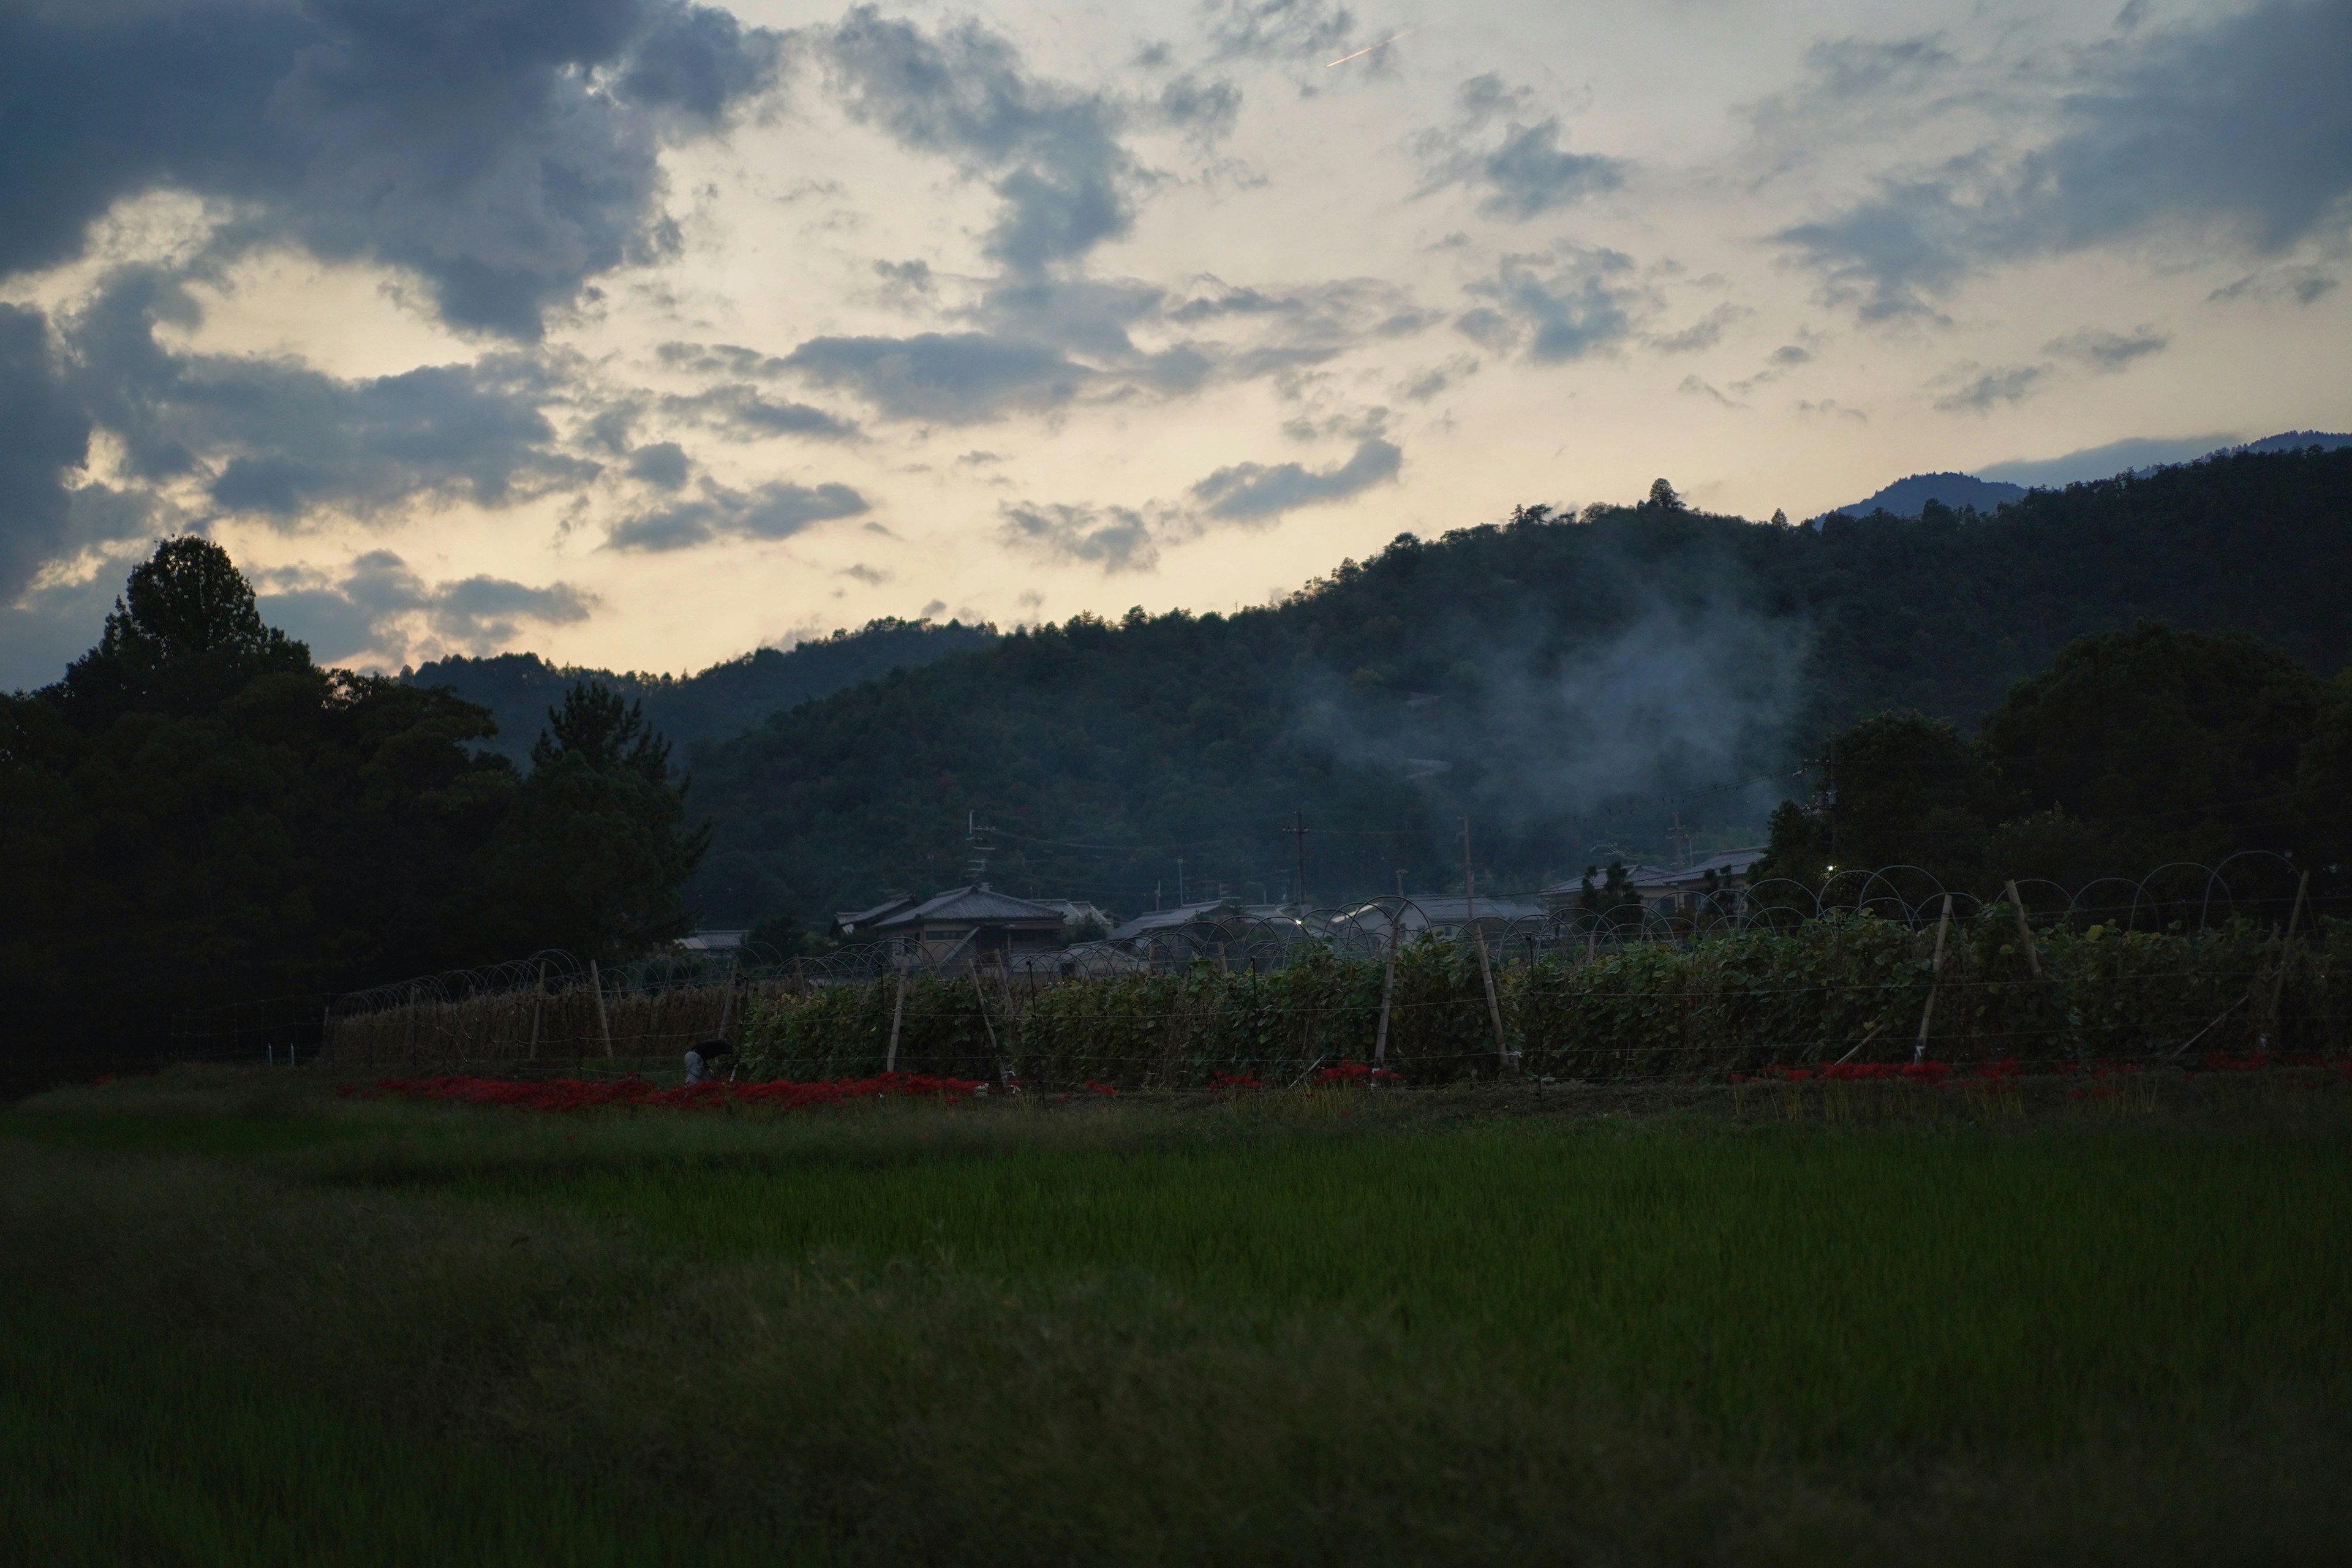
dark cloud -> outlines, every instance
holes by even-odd
[[[1213,143],[1229,136],[1236,125],[1243,99],[1241,89],[1229,80],[1219,79],[1204,81],[1188,74],[1168,82],[1152,102],[1159,120],[1180,131],[1195,142]]]
[[[116,201],[162,187],[192,191],[237,204],[221,245],[290,239],[330,259],[362,258],[411,270],[426,280],[444,319],[462,327],[535,339],[547,310],[572,300],[591,277],[675,243],[659,208],[663,142],[709,129],[771,78],[777,41],[719,11],[667,0],[418,0],[396,5],[372,0],[192,0],[173,6],[9,8],[0,19],[0,275],[58,263],[79,254],[89,225]]]
[[[1456,318],[1456,328],[1474,340],[1498,351],[1522,348],[1528,360],[1559,363],[1611,348],[1633,332],[1633,311],[1645,298],[1633,278],[1633,259],[1617,251],[1562,245],[1549,254],[1504,257],[1493,277],[1471,283],[1466,292],[1492,303],[1474,308]]]
[[[2045,344],[2043,352],[2079,363],[2097,374],[2119,373],[2137,360],[2164,351],[2171,342],[2170,336],[2145,323],[2126,335],[2101,329],[2085,328]]]
[[[1000,539],[1013,548],[1055,559],[1100,565],[1107,574],[1147,570],[1158,563],[1159,551],[1155,530],[1142,512],[1123,507],[1020,503],[1001,507]]]
[[[1255,58],[1321,63],[1337,54],[1349,53],[1354,44],[1356,18],[1347,6],[1324,0],[1226,0],[1220,5],[1210,0],[1208,29],[1215,52],[1222,58]]]
[[[1745,409],[1748,405],[1736,401],[1697,375],[1686,375],[1676,390],[1679,394],[1704,397],[1723,407],[1734,409]]]
[[[66,485],[67,475],[85,465],[91,423],[68,384],[44,319],[37,311],[0,303],[0,603],[15,599],[47,561],[64,551],[75,532],[74,500]]]
[[[1523,107],[1530,96],[1524,89],[1509,89],[1498,75],[1490,73],[1461,82],[1456,93],[1457,121],[1452,126],[1423,132],[1412,139],[1412,147],[1425,165],[1424,192],[1456,184],[1485,193],[1478,205],[1486,215],[1525,221],[1622,185],[1626,167],[1622,160],[1561,151],[1561,122],[1556,114],[1528,123],[1507,119],[1497,141],[1486,135],[1490,123]]]
[[[751,440],[789,434],[838,439],[856,435],[856,424],[811,405],[793,402],[769,402],[753,384],[740,383],[714,387],[692,395],[664,395],[658,404],[662,414],[707,425],[735,439]]]
[[[541,588],[486,575],[428,585],[393,552],[373,552],[355,558],[340,580],[320,581],[312,574],[260,573],[259,607],[266,620],[307,643],[322,663],[370,657],[385,664],[403,662],[418,643],[410,627],[421,627],[428,652],[458,651],[482,655],[510,644],[526,623],[548,627],[586,620],[598,600],[586,591],[560,582]]]
[[[1295,462],[1268,466],[1247,462],[1222,468],[1192,486],[1190,494],[1206,519],[1227,521],[1266,521],[1296,508],[1346,499],[1372,486],[1393,479],[1401,468],[1402,450],[1385,439],[1367,438],[1345,463],[1318,472]]]
[[[1963,363],[1937,378],[1938,384],[1953,386],[1953,390],[1937,398],[1933,405],[1937,411],[1961,413],[1990,413],[1996,405],[2014,405],[2042,389],[2051,373],[2047,365],[2014,365],[1987,370],[1971,363]]]
[[[203,477],[215,505],[289,524],[314,508],[330,507],[366,518],[419,498],[458,497],[493,507],[584,483],[599,471],[596,464],[564,454],[541,405],[559,395],[557,379],[539,360],[520,354],[492,354],[472,365],[429,366],[378,378],[343,380],[288,362],[259,357],[176,353],[156,342],[158,321],[193,321],[194,310],[176,282],[155,268],[118,270],[66,334],[84,405],[123,442],[123,466],[147,483]]]
[[[2140,32],[2082,57],[2041,141],[2017,153],[1990,146],[1933,168],[1882,177],[1868,197],[1817,221],[1790,226],[1778,237],[1822,273],[1831,297],[1854,304],[1867,319],[1934,313],[1933,301],[1968,277],[1991,265],[2138,238],[2168,237],[2203,255],[2220,234],[2257,253],[2277,255],[2315,235],[2341,236],[2352,213],[2352,96],[2343,87],[2352,57],[2352,8],[2336,0],[2270,0],[2210,22],[2160,33]]]
[[[835,574],[851,579],[871,586],[878,586],[892,581],[892,574],[887,571],[869,566],[863,563],[856,563],[847,567],[839,569]]]
[[[627,468],[631,476],[659,489],[674,491],[683,488],[689,475],[690,464],[683,447],[676,442],[663,442],[639,447],[630,455]]]
[[[956,424],[990,420],[1013,411],[1043,411],[1066,405],[1097,374],[1048,346],[971,332],[946,334],[932,332],[908,337],[826,337],[809,340],[786,357],[788,364],[821,385],[852,391],[890,416]]]
[[[949,157],[972,177],[989,179],[1003,205],[987,242],[988,254],[1014,272],[1034,272],[1053,263],[1077,260],[1100,241],[1127,232],[1133,216],[1127,188],[1139,172],[1118,138],[1127,112],[1118,100],[1031,76],[1009,42],[969,21],[929,36],[910,23],[886,18],[871,6],[857,6],[816,43],[852,116],[884,130],[905,146]]]
[[[1647,346],[1657,352],[1670,353],[1705,351],[1717,345],[1727,326],[1752,313],[1746,308],[1727,303],[1718,305],[1705,317],[1686,328],[1675,332],[1652,335],[1645,340]]]
[[[728,537],[773,540],[789,537],[818,522],[862,514],[870,509],[867,500],[854,489],[835,482],[809,487],[776,481],[748,491],[734,491],[705,479],[698,499],[680,501],[625,520],[612,529],[607,541],[612,549],[659,552],[688,548]]]
[[[2238,434],[2223,432],[2189,437],[2162,439],[2133,438],[2078,450],[2053,458],[2008,461],[1973,470],[1978,478],[2032,487],[2061,487],[2074,482],[2110,478],[2126,470],[2192,460],[2242,440]]]
[[[781,357],[735,344],[707,344],[673,341],[659,344],[655,351],[656,358],[665,368],[689,374],[724,376],[731,379],[769,378],[783,374],[788,367]]]

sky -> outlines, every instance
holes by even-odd
[[[2143,463],[2294,428],[2351,428],[2352,3],[1533,4],[1286,0],[851,6],[667,0],[5,0],[0,31],[0,684],[40,685],[90,643],[128,566],[173,531],[218,539],[254,578],[268,614],[330,662],[387,670],[446,654],[533,649],[565,663],[677,672],[885,616],[994,621],[1264,604],[1392,539],[1644,494],[1658,477],[1708,510],[1801,519],[1922,470],[2091,477],[2116,449]]]

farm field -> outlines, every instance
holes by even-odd
[[[136,1542],[87,1560],[237,1561],[216,1543],[276,1518],[289,1562],[338,1529],[432,1545],[350,1561],[1645,1562],[2341,1561],[2352,1536],[2352,1089],[2335,1074],[2169,1077],[2103,1098],[2033,1084],[2003,1099],[1900,1084],[1758,1089],[1362,1091],[1024,1103],[871,1102],[795,1111],[617,1110],[562,1114],[344,1095],[321,1073],[185,1070],[55,1093],[0,1116],[0,1248],[12,1349],[0,1359],[0,1447],[88,1458],[48,1466],[14,1529]]]

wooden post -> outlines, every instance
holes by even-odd
[[[796,956],[794,960],[794,975],[795,995],[799,997],[806,997],[806,984],[803,956]]]
[[[1001,1086],[1010,1090],[1013,1086],[1013,1079],[998,1037],[991,1021],[979,971],[979,965],[973,964],[971,973],[982,1020],[999,1069]]]
[[[1470,832],[1466,817],[1462,819],[1465,870],[1465,923],[1476,951],[1486,1005],[1497,1048],[1499,1070],[1509,1071],[1515,1066],[1514,1058],[1507,1042],[1489,956],[1476,924],[1475,907],[1475,868],[1471,852]]]
[[[545,983],[545,964],[542,960],[538,966],[532,1002],[530,1035],[527,1059],[535,1061],[537,1047],[541,1027]]]
[[[731,1015],[731,1006],[735,977],[735,969],[731,960],[723,982],[722,1010],[716,1036],[723,1040]]]
[[[605,1057],[610,1060],[614,1055],[608,1014],[601,984],[601,973],[597,962],[592,958],[591,964],[592,984],[602,1041]]]
[[[1372,1064],[1377,1068],[1383,1065],[1389,1035],[1395,973],[1401,932],[1401,910],[1391,920],[1391,938],[1385,961],[1382,995]]]
[[[1952,907],[1951,894],[1946,893],[1943,898],[1931,969],[1931,984],[1929,995],[1924,1007],[1914,1058],[1915,1064],[1925,1060],[1932,1016],[1940,980],[1940,971]]]
[[[886,1054],[885,1073],[894,1072],[907,991],[908,963],[903,950],[898,957],[898,975],[892,1023]]]
[[[2298,929],[2310,874],[2306,871],[2301,874],[2288,927],[2283,941],[2266,1024],[2266,1034],[2274,1035],[2280,1027],[2280,1013],[2289,952]]]
[[[2037,982],[2044,978],[2037,950],[2015,882],[2012,879],[2006,885],[2006,892],[2012,908],[2021,942],[2033,977]]]

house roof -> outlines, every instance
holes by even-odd
[[[1230,900],[1216,900],[1139,914],[1110,932],[1105,941],[1124,942],[1139,937],[1173,931],[1196,922],[1213,921],[1239,913],[1239,906]]]
[[[1050,921],[1059,925],[1065,917],[1058,907],[994,891],[984,883],[951,889],[908,909],[883,917],[873,922],[877,930],[939,922],[966,921],[977,923]]]
[[[1717,853],[1683,868],[1658,868],[1637,865],[1626,867],[1628,887],[1634,892],[1659,891],[1702,885],[1709,870],[1720,878],[1742,876],[1767,853],[1764,847],[1754,847]],[[1562,882],[1544,889],[1545,896],[1554,898],[1576,895],[1581,889],[1580,879]],[[1602,884],[1596,877],[1596,889]]]
[[[864,926],[869,926],[896,912],[912,906],[916,901],[910,897],[899,894],[864,910],[836,912],[835,924],[845,932]]]
[[[1547,911],[1538,905],[1513,899],[1480,897],[1474,900],[1460,897],[1412,897],[1406,900],[1398,922],[1405,931],[1418,931],[1433,928],[1460,927],[1470,923],[1509,922],[1523,919],[1543,920]],[[1391,916],[1381,904],[1368,904],[1339,917],[1339,923],[1354,925],[1364,931],[1386,931]]]

